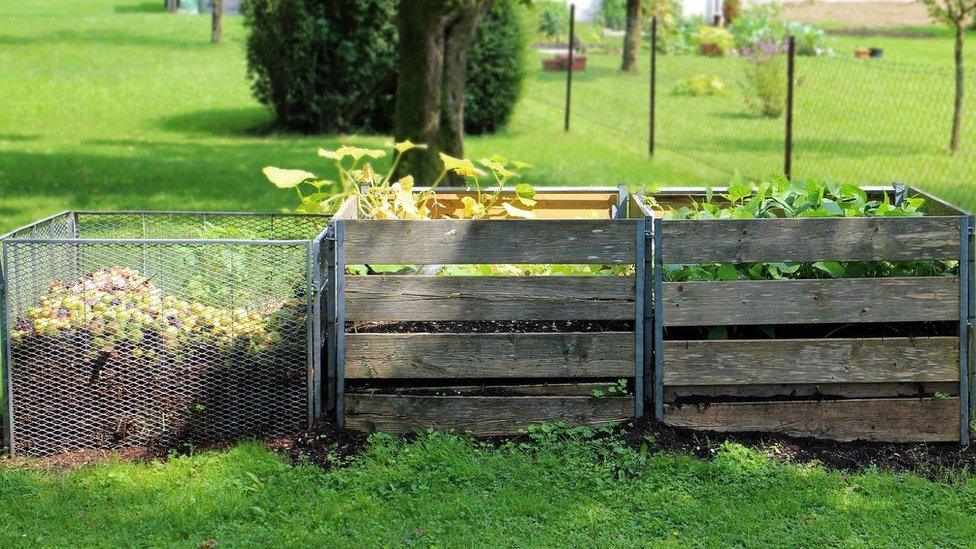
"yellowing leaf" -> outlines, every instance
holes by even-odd
[[[413,176],[407,175],[400,179],[398,183],[404,190],[408,191],[412,191],[415,182]]]
[[[394,143],[394,149],[400,154],[404,153],[409,150],[414,149],[427,149],[427,144],[416,144],[408,139],[401,142]]]
[[[336,151],[328,150],[319,147],[318,152],[318,156],[326,158],[333,160],[340,160],[341,158]]]
[[[510,203],[504,203],[503,206],[509,216],[512,217],[527,219],[532,219],[536,217],[533,211],[521,209],[514,206]]]
[[[356,161],[358,161],[365,156],[375,159],[385,156],[386,152],[382,150],[359,148],[361,147],[352,147],[343,145],[340,148],[336,150],[336,154],[341,158],[347,156],[351,156]]]
[[[311,179],[315,179],[315,175],[307,171],[283,169],[271,166],[267,166],[262,171],[269,181],[277,187],[285,189],[295,187],[304,181]]]
[[[439,156],[444,166],[444,169],[448,171],[455,171],[457,174],[457,170],[470,171],[478,171],[474,165],[470,160],[457,158],[451,156],[444,153],[439,153]]]
[[[534,198],[535,194],[535,189],[530,185],[526,183],[522,183],[515,186],[515,192],[518,197],[525,199],[530,199]]]

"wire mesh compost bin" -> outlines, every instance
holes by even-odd
[[[319,363],[324,330],[321,321],[324,296],[318,260],[329,217],[308,215],[145,212],[65,212],[15,231],[2,239],[5,382],[5,433],[10,454],[36,456],[74,450],[219,441],[244,436],[279,436],[305,428],[318,412]]]

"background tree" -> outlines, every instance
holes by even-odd
[[[212,11],[212,28],[211,41],[214,43],[220,43],[222,35],[222,16],[223,0],[213,0]]]
[[[626,5],[626,16],[622,58],[621,70],[627,72],[636,72],[642,28],[642,0],[627,0]]]
[[[400,173],[410,173],[420,181],[432,181],[439,174],[441,167],[439,153],[443,152],[453,156],[463,156],[464,95],[468,53],[475,36],[476,27],[493,0],[402,0],[399,7],[398,22],[399,42],[398,46],[399,64],[395,104],[394,133],[397,141],[409,140],[429,145],[426,149],[413,149],[404,155],[399,166]]]
[[[954,30],[955,42],[954,52],[955,72],[955,94],[950,144],[950,148],[953,153],[959,152],[961,148],[964,98],[964,40],[966,23],[971,23],[976,9],[976,0],[924,0],[932,18],[949,26]]]

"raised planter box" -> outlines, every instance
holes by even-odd
[[[36,456],[81,449],[112,449],[130,446],[226,441],[242,436],[282,436],[305,429],[319,409],[321,346],[325,334],[322,283],[315,268],[329,218],[322,215],[125,212],[117,213],[65,212],[15,231],[2,238],[4,378],[6,441],[11,454]]]
[[[566,71],[569,63],[568,54],[558,54],[554,57],[542,60],[543,70],[551,72],[559,72]],[[580,54],[573,55],[572,72],[586,71],[587,63],[587,56]]]
[[[578,425],[597,425],[641,415],[643,400],[630,396],[594,397],[594,390],[605,390],[622,378],[639,384],[643,332],[634,332],[635,318],[642,318],[643,302],[636,296],[637,276],[433,276],[387,275],[345,276],[343,265],[536,264],[582,264],[633,265],[643,244],[643,221],[617,218],[621,196],[617,189],[547,190],[537,194],[536,220],[467,220],[383,221],[354,219],[354,202],[335,215],[336,253],[337,322],[335,368],[329,375],[337,380],[337,392],[328,396],[341,424],[357,430],[403,432],[432,427],[490,435],[513,434],[534,423],[561,420]],[[436,195],[443,211],[451,211],[466,192],[446,190]],[[360,333],[362,322],[393,325],[389,333]],[[499,322],[503,333],[486,333],[476,325]],[[553,328],[547,324],[561,324],[569,328]],[[587,321],[603,327],[587,328]]]
[[[653,278],[659,300],[655,300],[654,368],[647,382],[657,417],[672,425],[719,431],[768,431],[841,440],[918,441],[959,441],[968,439],[971,401],[971,327],[973,312],[972,217],[928,195],[928,216],[918,217],[767,219],[696,221],[654,219],[653,230],[660,255]],[[809,262],[818,261],[960,261],[959,276],[842,279],[663,282],[663,264]],[[687,327],[756,326],[787,327],[791,337],[780,339],[687,340]],[[676,189],[657,194],[658,203],[677,205],[704,197],[699,193]],[[836,337],[825,325],[862,331],[857,337]],[[653,216],[636,195],[630,204]],[[925,328],[920,336],[907,336],[911,329]],[[900,327],[885,331],[870,328],[881,325]],[[908,188],[908,195],[925,194]]]

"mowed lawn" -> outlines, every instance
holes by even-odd
[[[164,13],[159,2],[136,0],[29,0],[6,5],[0,14],[0,212],[0,231],[56,211],[74,208],[167,208],[271,210],[290,206],[293,195],[276,191],[263,180],[259,170],[267,164],[329,172],[315,155],[316,148],[345,142],[381,146],[388,137],[271,135],[259,130],[270,123],[270,113],[250,96],[243,50],[244,31],[239,17],[227,17],[224,45],[209,44],[209,18]],[[467,140],[468,155],[478,156],[496,152],[536,165],[526,176],[535,184],[582,185],[626,183],[634,187],[723,183],[736,171],[756,177],[781,170],[782,120],[767,121],[748,115],[741,99],[741,60],[687,56],[662,58],[659,118],[659,151],[652,161],[646,155],[648,75],[618,75],[616,55],[591,53],[590,70],[577,76],[572,132],[562,132],[563,75],[541,73],[537,56],[531,58],[524,97],[505,133]],[[966,126],[969,153],[958,159],[944,154],[948,132],[946,82],[904,73],[896,80],[870,62],[800,58],[796,175],[875,182],[897,179],[918,182],[966,206],[976,207],[972,156],[976,120]],[[950,70],[951,41],[939,34],[928,40],[879,38],[857,40],[886,47],[885,64],[925,63]],[[699,74],[719,74],[733,91],[721,98],[677,98],[667,93],[679,78]],[[851,38],[832,38],[831,45],[846,56],[857,42]],[[916,105],[925,116],[905,112]]]

